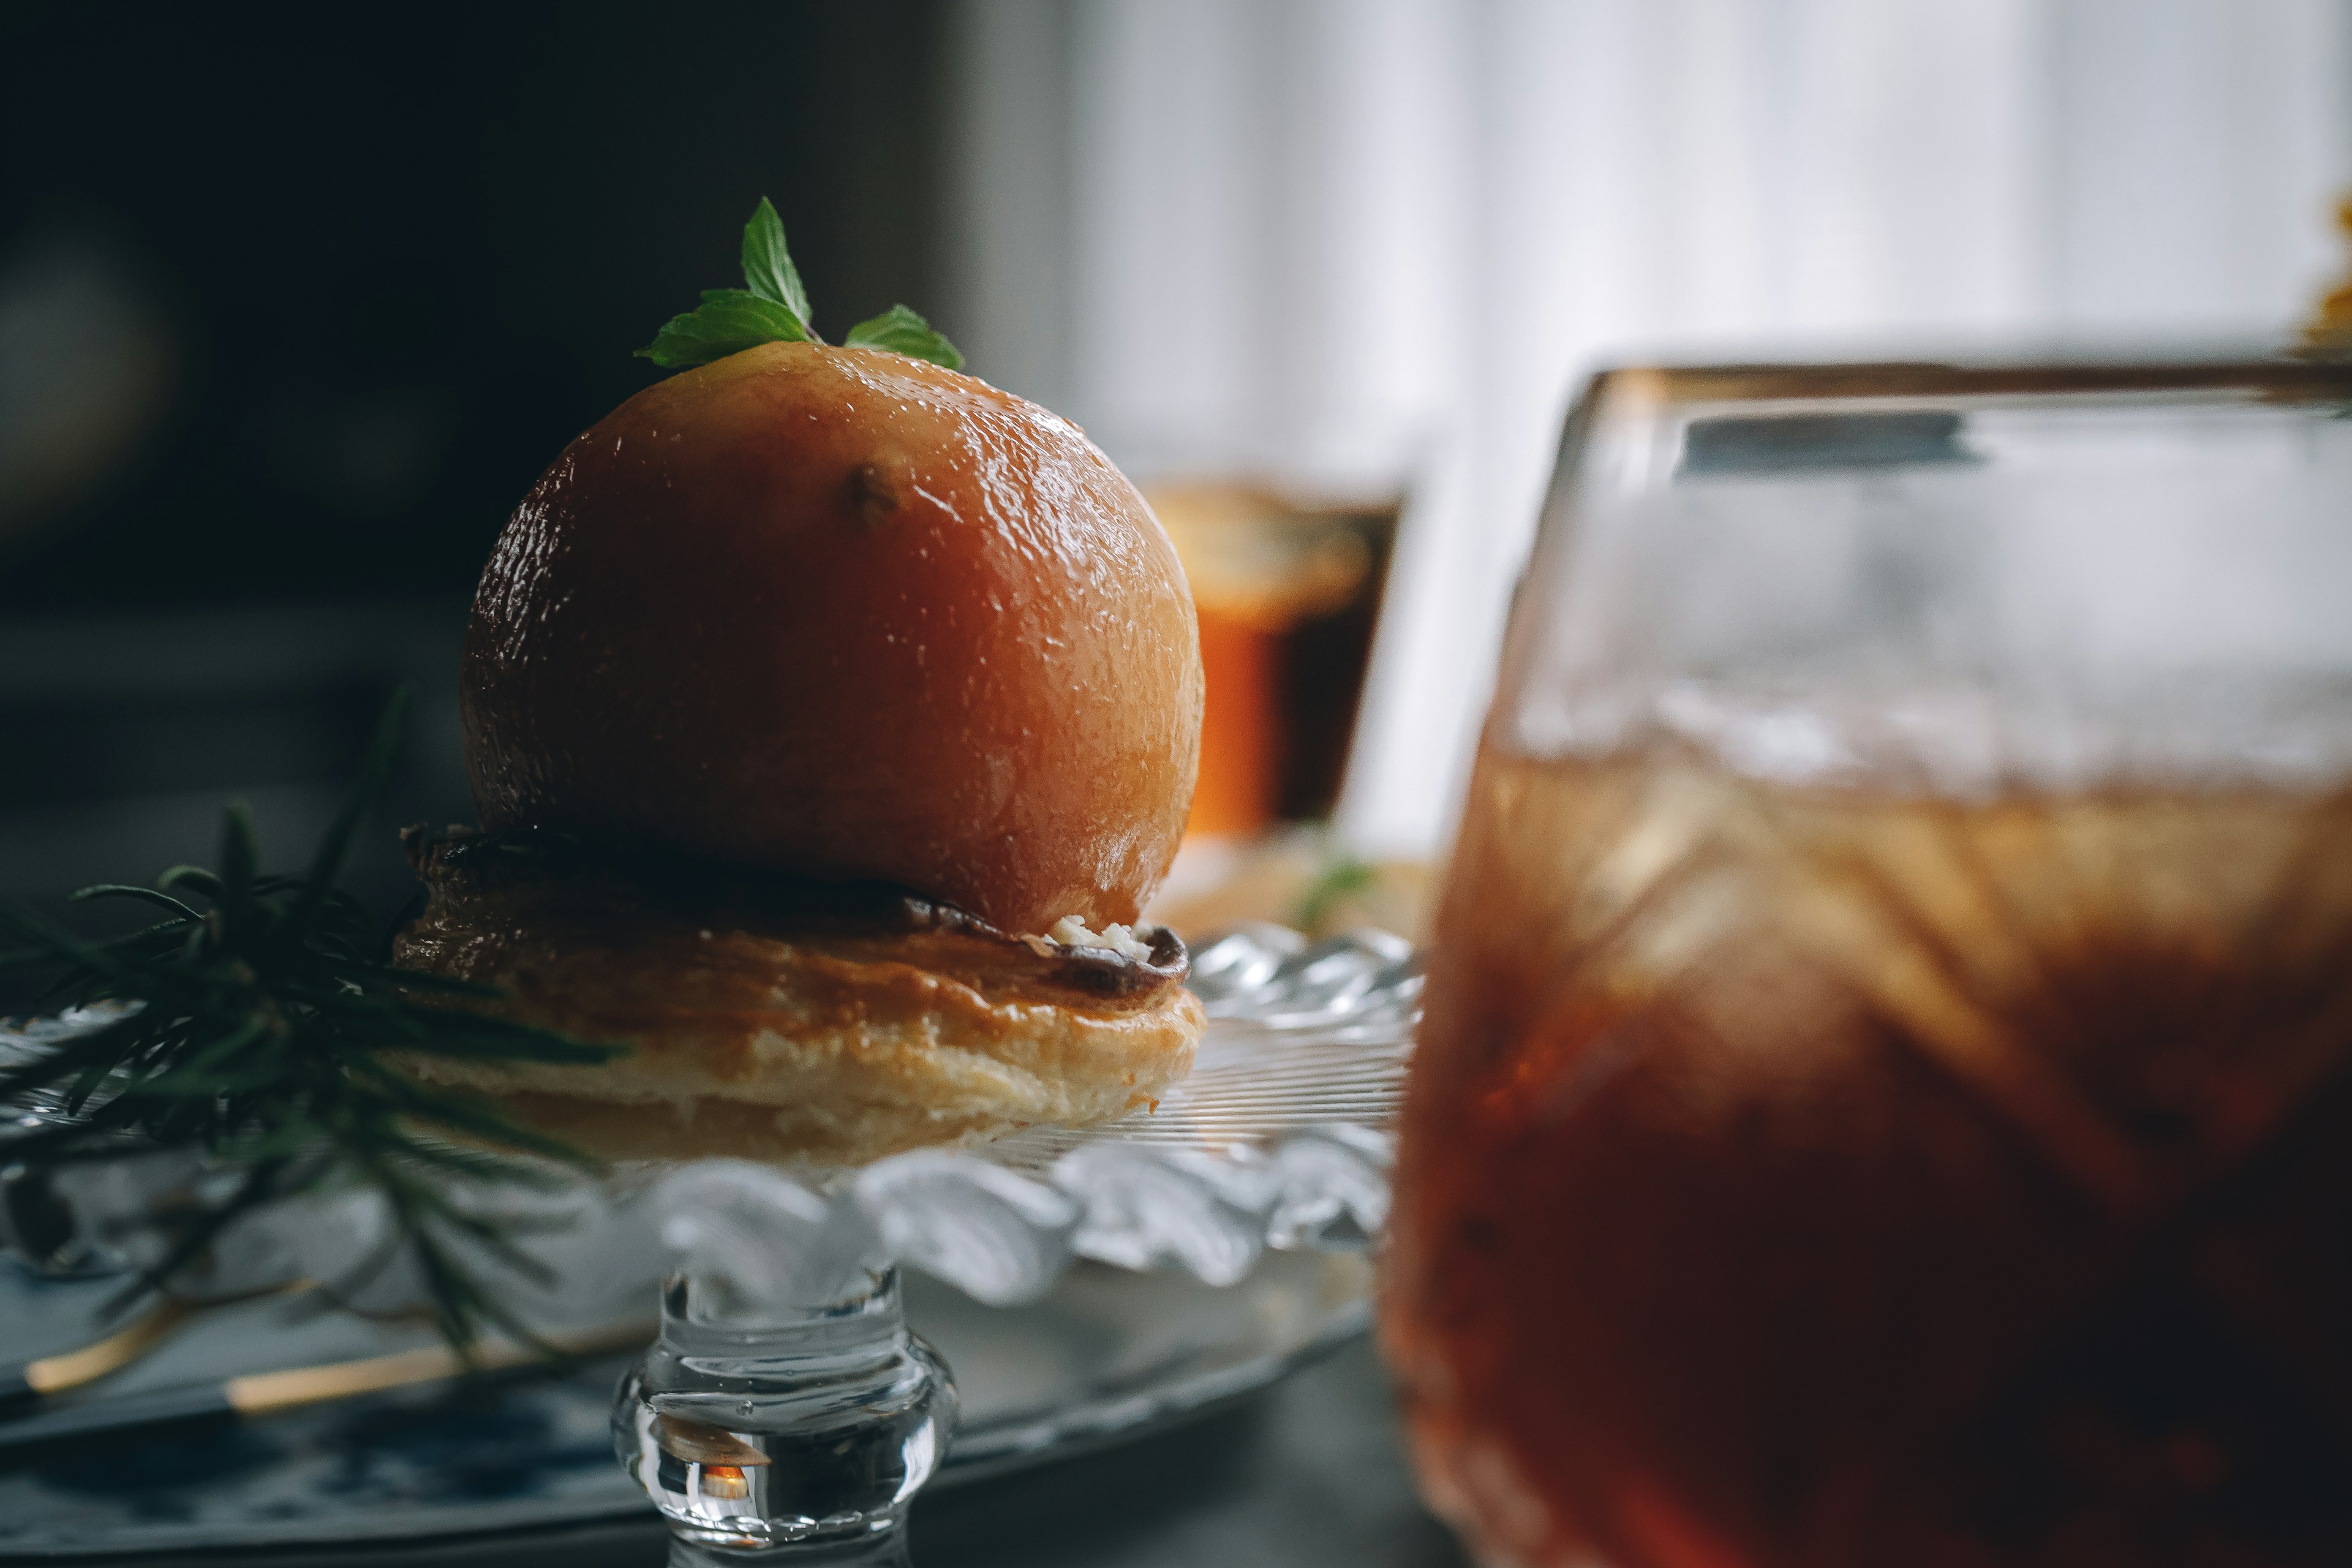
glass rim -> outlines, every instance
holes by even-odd
[[[1778,401],[1832,401],[1909,398],[1991,398],[2056,395],[2226,393],[2284,403],[2327,403],[2352,399],[2352,360],[2300,357],[2284,353],[2247,353],[2216,357],[1945,360],[1749,363],[1684,365],[1634,363],[1603,368],[1591,374],[1580,401],[1589,410],[1627,416],[1672,405]]]

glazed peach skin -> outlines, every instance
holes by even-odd
[[[1173,858],[1195,778],[1202,687],[1192,604],[1172,547],[1138,492],[1073,424],[973,378],[883,351],[772,342],[671,377],[639,394],[567,447],[508,521],[482,579],[464,646],[463,719],[477,805],[486,828],[551,828],[817,877],[887,880],[1024,933],[1075,913],[1092,926],[1133,921]]]

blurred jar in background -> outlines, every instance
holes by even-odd
[[[1206,689],[1200,772],[1183,849],[1149,917],[1196,941],[1251,921],[1276,922],[1318,937],[1368,925],[1418,940],[1424,935],[1433,877],[1422,862],[1361,859],[1328,825],[1345,782],[1402,502],[1312,499],[1240,483],[1151,486],[1146,493],[1182,558],[1197,606]]]
[[[1428,1495],[1492,1563],[1573,1568],[2125,1568],[2352,1564],[2352,365],[2252,363],[1965,368],[1894,365],[1610,374],[1581,402],[1513,620],[1441,912],[1402,1134],[1381,1322]]]
[[[1197,606],[1206,688],[1200,777],[1188,823],[1188,837],[1253,835],[1278,824],[1328,819],[1342,785],[1396,531],[1400,503],[1321,504],[1234,483],[1154,486],[1145,492],[1182,559]]]

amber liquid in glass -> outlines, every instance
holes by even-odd
[[[1321,821],[1332,815],[1342,786],[1402,504],[1315,505],[1243,487],[1207,485],[1157,489],[1150,498],[1181,557],[1196,601],[1205,688],[1200,771],[1187,824],[1188,834],[1249,836],[1280,822]]]
[[[2131,787],[1959,801],[1759,783],[1685,752],[1543,763],[1486,751],[1445,901],[1404,1129],[1382,1335],[1407,1396],[1426,1490],[1496,1562],[1643,1568],[2352,1563],[2352,794]]]

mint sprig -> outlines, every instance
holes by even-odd
[[[888,311],[851,327],[844,342],[848,345],[878,348],[938,363],[951,369],[960,369],[964,362],[959,351],[916,312],[902,304],[892,306]]]
[[[741,247],[741,267],[750,292],[760,299],[783,306],[805,330],[813,313],[804,286],[788,251],[782,223],[771,201],[763,195],[746,226]]]
[[[764,342],[814,341],[802,319],[788,307],[741,289],[704,290],[702,306],[691,312],[676,316],[661,329],[654,342],[635,353],[667,368],[680,369],[709,363]]]
[[[811,326],[812,310],[804,286],[790,257],[782,223],[771,201],[763,195],[745,227],[740,255],[746,289],[705,289],[698,309],[672,318],[638,354],[667,369],[689,369],[769,342],[823,342]],[[894,305],[887,312],[851,327],[845,342],[849,346],[877,348],[961,370],[964,357],[919,314],[903,305]]]

